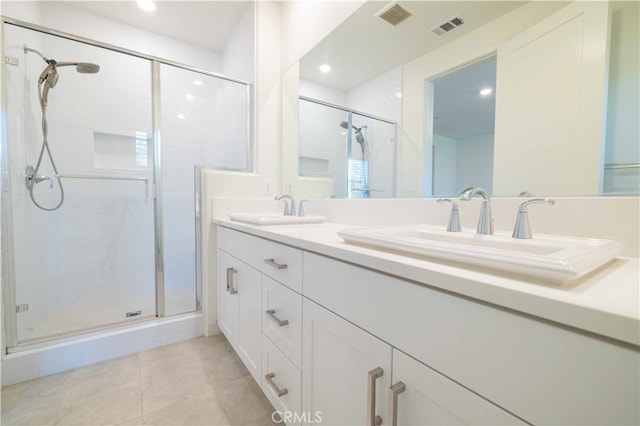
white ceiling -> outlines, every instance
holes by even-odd
[[[347,91],[381,74],[418,57],[526,3],[525,1],[399,1],[400,5],[412,13],[412,17],[394,27],[374,15],[391,2],[389,1],[369,1],[321,42],[300,61],[300,78],[340,90]],[[462,16],[465,24],[440,37],[432,33],[432,29],[456,15]],[[329,63],[333,70],[327,74],[319,73],[318,66],[323,63]]]
[[[155,1],[157,8],[154,12],[145,12],[138,7],[135,1],[64,1],[60,3],[100,16],[158,34],[179,40],[196,46],[220,52],[224,49],[227,41],[244,13],[251,2],[238,0],[234,1]]]

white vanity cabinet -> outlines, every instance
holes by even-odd
[[[398,350],[393,349],[393,384],[388,393],[389,414],[396,417],[398,425],[505,425],[526,424],[495,405]],[[390,419],[388,424],[393,424]]]
[[[418,283],[224,227],[219,227],[218,273],[219,325],[277,410],[298,416],[284,420],[288,424],[311,423],[360,425],[376,423],[378,415],[383,425],[476,424],[640,424],[640,353],[636,347]]]
[[[217,292],[218,298],[218,325],[256,381],[261,382],[261,326],[262,321],[261,308],[261,283],[262,273],[249,263],[256,264],[259,257],[260,239],[220,227],[218,242],[217,266],[218,286]],[[232,254],[240,256],[235,258]]]
[[[374,424],[369,421],[377,416],[386,421],[386,392],[391,382],[391,346],[373,336],[311,301],[304,299],[303,304],[303,367],[302,371],[303,401],[303,412],[310,415],[318,414],[322,420],[322,424],[333,425],[355,425]]]
[[[357,425],[372,424],[370,419],[378,417],[383,425],[512,425],[525,423],[498,407],[401,352],[379,339],[306,298],[303,303],[304,317],[303,346],[303,413],[319,414],[323,423],[332,425],[341,424]]]

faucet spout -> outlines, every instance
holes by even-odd
[[[295,202],[294,198],[288,194],[281,194],[274,197],[274,200],[278,201],[284,199],[285,204],[283,214],[285,216],[296,216]],[[291,201],[291,206],[289,209],[289,205],[286,200],[287,199]]]
[[[482,198],[482,202],[479,220],[477,227],[477,234],[488,235],[493,235],[494,231],[493,218],[492,213],[490,196],[484,189],[477,187],[470,187],[462,191],[459,197],[460,200],[465,201],[470,201],[474,196],[478,196]]]

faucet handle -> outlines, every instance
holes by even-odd
[[[306,199],[304,199],[299,202],[298,214],[296,215],[299,217],[304,217],[305,215],[303,203],[308,202],[308,200]]]
[[[512,236],[513,238],[526,239],[532,239],[532,234],[528,218],[528,211],[527,206],[531,204],[539,204],[554,205],[556,201],[551,199],[545,198],[536,198],[524,202],[519,205],[517,218]]]
[[[437,203],[442,204],[440,203],[448,202],[452,204],[449,220],[447,227],[447,232],[460,232],[461,230],[459,215],[459,210],[457,202],[447,198],[442,198],[437,200]]]

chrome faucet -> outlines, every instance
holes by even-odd
[[[450,199],[446,198],[437,199],[437,203],[441,203],[448,202],[452,205],[449,219],[447,227],[447,232],[460,232],[461,230],[459,215],[459,211],[458,204],[454,201]]]
[[[470,187],[461,192],[459,199],[463,201],[470,201],[475,195],[482,197],[483,199],[481,207],[480,215],[477,227],[477,234],[488,235],[494,235],[494,230],[493,219],[489,194],[481,188],[477,187]]]
[[[520,204],[516,221],[512,237],[520,239],[529,239],[533,238],[528,218],[528,213],[527,206],[531,204],[536,204],[540,203],[550,205],[554,205],[556,200],[548,199],[538,198],[529,200]]]
[[[284,199],[285,206],[284,207],[283,215],[286,216],[295,216],[296,214],[295,201],[293,197],[287,194],[282,194],[275,196],[274,200],[278,201]],[[289,208],[289,203],[286,201],[287,199],[291,202]]]

